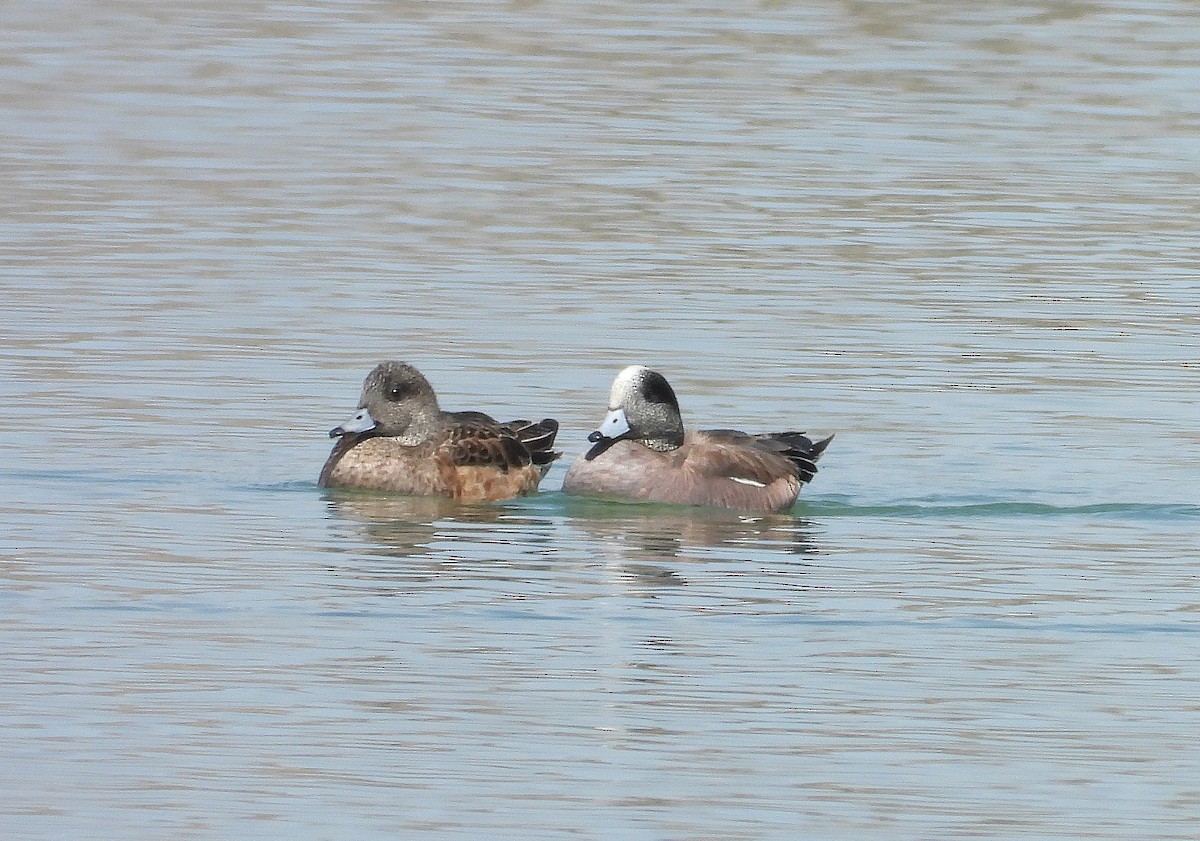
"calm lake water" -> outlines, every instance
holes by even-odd
[[[1200,410],[1200,25],[1192,2],[637,3],[86,3],[7,2],[0,11],[0,652],[0,835],[6,838],[1194,839],[1200,831]],[[635,361],[666,373],[693,425],[837,432],[816,479],[790,514],[767,517],[578,501],[560,493],[563,473],[603,413],[610,378]],[[321,493],[314,480],[369,368],[392,357],[424,370],[449,408],[560,419],[563,457],[533,499],[469,508],[435,500]]]

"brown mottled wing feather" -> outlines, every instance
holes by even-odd
[[[526,450],[529,460],[521,464],[532,463],[541,467],[546,467],[561,456],[561,452],[552,449],[559,427],[557,420],[547,418],[537,422],[521,419],[500,423],[487,414],[477,411],[445,412],[447,417],[453,420],[452,430],[459,430],[451,436],[455,440],[463,440],[478,435],[481,442],[496,436],[513,438]],[[483,457],[477,453],[469,458]],[[470,461],[472,465],[479,461]]]
[[[559,427],[558,421],[548,418],[539,422],[533,422],[521,419],[507,422],[501,427],[517,437],[529,452],[533,463],[539,466],[548,465],[561,456],[561,452],[552,450]]]
[[[495,467],[504,472],[532,464],[531,454],[517,437],[499,425],[467,421],[453,424],[446,431],[444,440],[439,449],[445,452],[453,465],[458,467],[483,466]]]

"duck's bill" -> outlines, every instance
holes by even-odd
[[[588,436],[588,441],[594,444],[584,456],[585,460],[589,461],[593,459],[630,433],[630,427],[625,412],[621,409],[614,409],[609,411],[599,427]]]
[[[589,441],[597,441],[603,438],[618,440],[630,432],[630,426],[624,410],[617,408],[609,411],[600,425],[589,437]]]
[[[331,430],[328,436],[335,438],[350,434],[367,432],[375,428],[377,423],[366,408],[362,408],[346,422]]]

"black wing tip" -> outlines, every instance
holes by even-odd
[[[833,433],[826,438],[814,441],[803,432],[789,431],[767,435],[768,439],[783,445],[785,449],[782,453],[794,466],[801,483],[809,483],[818,471],[817,462],[835,436]]]
[[[823,439],[813,442],[811,446],[811,452],[815,461],[822,454],[835,437],[836,433],[831,433],[830,435]]]
[[[552,418],[545,418],[537,422],[521,419],[511,421],[503,425],[526,449],[533,464],[545,467],[562,456],[561,452],[552,449],[559,429],[559,422]]]

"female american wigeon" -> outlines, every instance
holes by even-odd
[[[501,500],[534,493],[551,463],[562,454],[552,449],[559,423],[551,418],[536,423],[523,420],[500,423],[480,411],[442,412],[430,383],[415,368],[402,362],[382,362],[366,377],[356,415],[330,432],[330,437],[339,438],[320,474],[319,486],[384,491],[416,495],[439,495],[462,501]]]
[[[630,366],[621,371],[612,384],[608,413],[599,428],[588,437],[594,446],[570,466],[562,489],[568,494],[588,494],[666,503],[714,506],[749,511],[783,511],[794,505],[802,485],[816,473],[816,462],[834,436],[815,442],[798,431],[753,435],[731,430],[685,431],[675,393],[663,375],[642,366]]]

